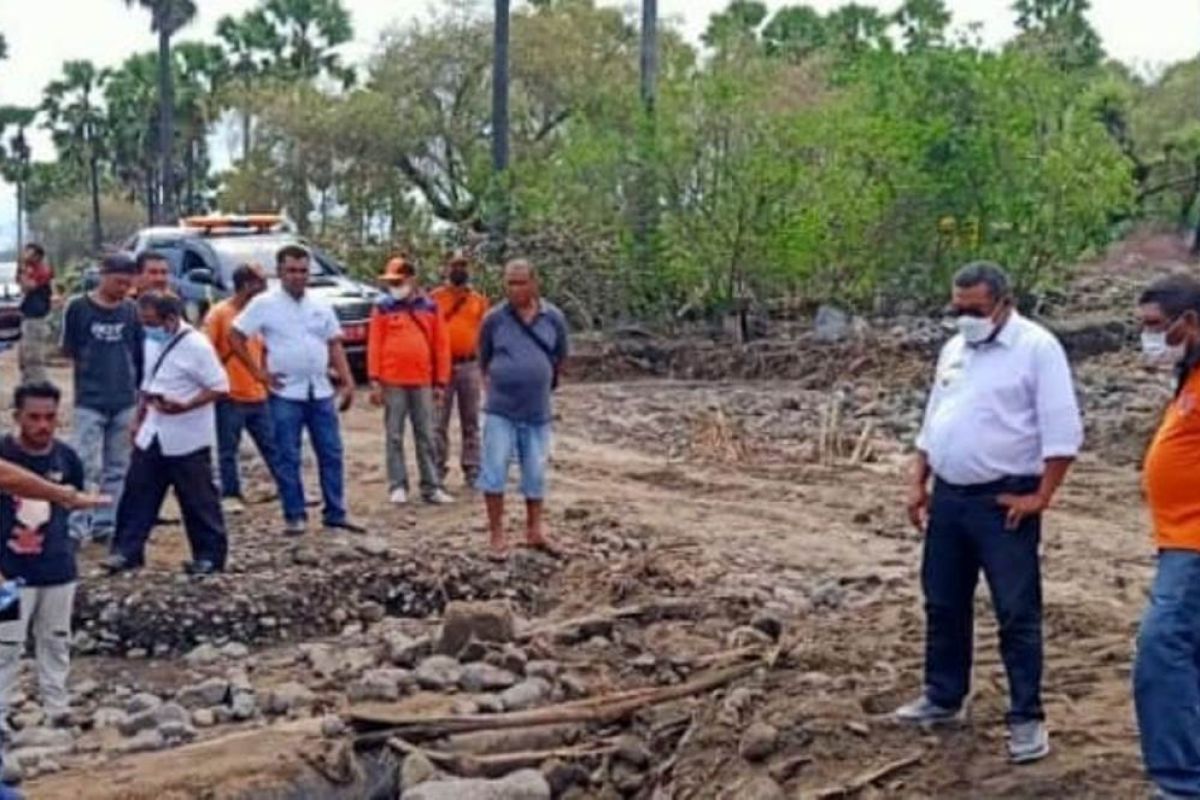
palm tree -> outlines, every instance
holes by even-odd
[[[283,42],[262,9],[255,9],[238,18],[227,16],[219,20],[216,31],[225,48],[226,58],[233,76],[236,80],[233,101],[241,118],[242,148],[242,159],[245,164],[249,162],[253,143],[252,92],[258,80],[270,72],[272,60],[283,50]]]
[[[16,195],[17,253],[21,252],[23,247],[25,192],[30,172],[30,149],[26,136],[26,129],[35,120],[37,109],[17,107],[0,107],[0,132],[11,126],[15,131],[8,141],[8,153],[5,153],[4,142],[0,140],[0,176],[16,186]]]
[[[100,180],[99,167],[105,135],[105,119],[97,97],[107,78],[107,72],[99,70],[89,61],[69,61],[63,65],[63,78],[52,82],[46,87],[42,108],[46,117],[45,127],[52,133],[52,138],[61,158],[87,174],[90,188],[92,212],[92,244],[95,252],[99,253],[103,239],[99,204]]]
[[[174,103],[173,70],[171,60],[171,37],[195,18],[197,10],[194,0],[123,0],[128,7],[139,6],[151,11],[151,30],[158,35],[159,109],[160,130],[159,145],[161,168],[161,206],[160,221],[167,222],[175,216],[174,195],[177,189],[172,161],[174,143]]]

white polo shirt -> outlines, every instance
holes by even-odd
[[[142,386],[143,392],[160,395],[168,400],[184,403],[189,402],[205,390],[224,392],[229,390],[228,378],[217,354],[206,336],[184,323],[179,328],[183,338],[163,356],[156,373],[154,368],[162,349],[154,355],[155,360],[145,365],[146,374]],[[214,404],[208,404],[182,414],[168,415],[151,406],[134,442],[139,449],[148,449],[157,437],[162,453],[167,456],[184,456],[213,445],[216,438]]]
[[[327,399],[335,393],[329,378],[329,343],[340,338],[342,334],[340,323],[331,307],[305,293],[299,301],[279,287],[256,297],[234,321],[234,328],[249,337],[261,335],[265,343],[267,354],[267,371],[282,376],[285,385],[280,389],[271,389],[272,393],[290,400]]]
[[[972,485],[992,482],[1006,477],[1042,475],[1045,459],[1077,456],[1083,440],[1083,428],[1068,361],[1061,344],[1048,330],[1014,312],[993,342],[978,346],[968,346],[961,335],[954,336],[941,350],[933,387],[916,446],[927,454],[933,474],[954,485]]]

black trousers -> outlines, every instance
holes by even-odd
[[[124,490],[118,506],[113,551],[135,566],[144,564],[146,543],[158,517],[168,488],[174,488],[181,510],[184,525],[194,560],[208,560],[219,568],[224,568],[228,547],[226,531],[217,490],[213,477],[211,447],[181,456],[163,455],[157,438],[147,450],[134,448]]]

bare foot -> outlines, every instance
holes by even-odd
[[[489,560],[499,562],[506,561],[508,557],[508,549],[507,544],[503,535],[498,536],[493,534],[490,538],[488,552],[487,556]]]
[[[524,544],[527,548],[541,552],[556,558],[560,558],[564,555],[564,551],[541,533],[527,533],[525,542]]]

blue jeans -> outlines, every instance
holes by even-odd
[[[977,487],[953,487],[939,480],[935,486],[923,557],[922,576],[927,626],[925,664],[926,694],[933,703],[946,708],[959,709],[968,692],[973,658],[973,599],[981,569],[989,586],[999,627],[1001,654],[1009,681],[1010,700],[1009,723],[1044,719],[1040,693],[1043,662],[1041,588],[1039,550],[1041,517],[1025,518],[1016,530],[1005,529],[1006,511],[995,500],[999,493],[1025,494],[1037,490],[1038,477],[1008,479]]]
[[[1157,571],[1139,633],[1133,677],[1134,695],[1144,762],[1149,778],[1160,788],[1179,795],[1200,797],[1200,551],[1165,550],[1159,553]]]
[[[275,428],[267,402],[252,403],[229,400],[222,400],[217,403],[216,410],[220,480],[223,497],[242,497],[238,458],[242,431],[249,433],[272,477],[278,485]]]
[[[119,411],[102,411],[76,406],[73,413],[73,444],[84,466],[86,486],[96,488],[112,498],[112,504],[89,512],[74,512],[70,524],[73,535],[80,538],[101,534],[109,534],[113,531],[116,511],[130,464],[132,445],[130,432],[137,411],[133,406]]]
[[[489,414],[484,418],[482,464],[476,488],[485,494],[500,495],[505,493],[510,463],[515,460],[520,464],[520,492],[527,500],[540,500],[544,498],[551,432],[551,423],[532,424],[516,422],[501,416]]]
[[[270,412],[274,424],[277,449],[277,478],[286,521],[291,522],[306,519],[306,504],[301,472],[302,435],[306,428],[317,460],[324,505],[323,514],[324,522],[337,524],[345,521],[347,515],[344,498],[343,448],[337,412],[333,398],[318,400],[296,401],[272,395],[269,400]]]

